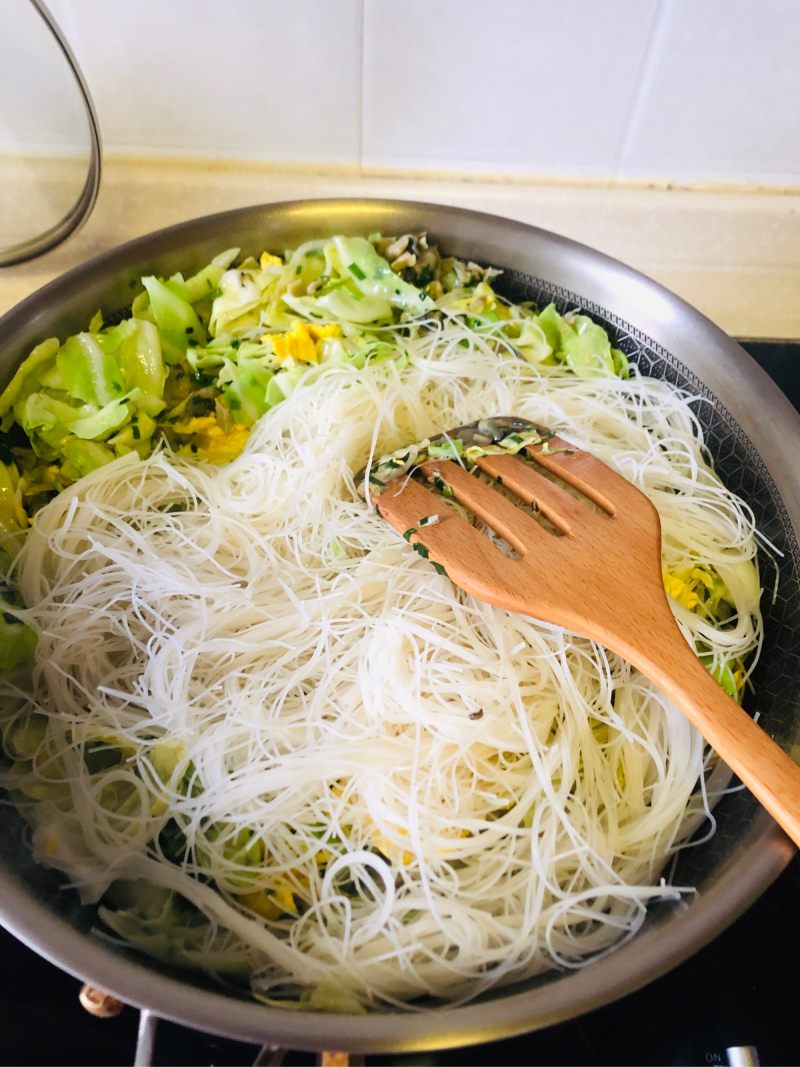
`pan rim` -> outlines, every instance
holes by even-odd
[[[594,964],[533,990],[500,992],[494,999],[421,1013],[379,1011],[363,1017],[299,1014],[213,992],[161,973],[84,934],[31,894],[20,877],[8,869],[0,870],[0,923],[55,965],[118,996],[124,1001],[180,1023],[242,1040],[267,1041],[301,1049],[347,1048],[351,1052],[417,1051],[492,1041],[553,1024],[605,1005],[659,977],[694,953],[743,913],[786,867],[795,850],[765,813],[759,813],[740,842],[737,856],[729,862],[708,892],[681,911],[679,924],[672,917],[648,929],[603,959],[603,989],[597,989]],[[800,475],[775,460],[776,442],[800,441],[800,418],[774,383],[735,342],[688,304],[648,277],[587,246],[530,225],[480,212],[414,201],[367,198],[322,198],[250,206],[193,219],[138,237],[80,264],[33,293],[0,319],[3,340],[0,364],[13,363],[13,346],[23,350],[49,334],[38,332],[54,319],[53,309],[72,296],[76,287],[83,293],[102,285],[109,275],[150,261],[164,253],[175,254],[194,238],[225,243],[225,235],[241,223],[322,226],[331,215],[370,233],[376,220],[422,220],[428,225],[403,227],[435,231],[438,241],[448,226],[466,231],[465,248],[485,250],[480,257],[536,276],[550,277],[531,267],[537,256],[551,257],[560,284],[608,308],[602,296],[613,290],[620,296],[610,309],[672,353],[682,329],[694,344],[704,344],[700,377],[705,383],[715,361],[731,361],[746,391],[753,388],[770,411],[770,420],[740,419],[736,405],[731,414],[751,440],[777,487],[796,537],[800,520]],[[496,257],[505,247],[513,263]],[[758,440],[766,441],[767,458]]]

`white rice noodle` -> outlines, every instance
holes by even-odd
[[[752,655],[759,645],[758,589],[747,578],[755,553],[753,515],[720,482],[708,463],[691,399],[659,380],[540,376],[522,360],[498,355],[452,322],[413,342],[410,366],[318,370],[255,427],[243,456],[221,469],[160,453],[143,462],[131,455],[92,473],[40,511],[15,569],[29,620],[40,633],[34,695],[23,706],[49,717],[48,751],[58,755],[71,796],[68,808],[42,802],[36,815],[39,858],[66,870],[87,899],[97,900],[115,878],[142,878],[178,891],[242,944],[266,994],[274,982],[335,983],[365,1003],[401,1003],[424,994],[464,1000],[495,984],[557,967],[576,968],[636,933],[649,902],[684,892],[660,880],[666,862],[706,816],[708,797],[696,788],[703,775],[704,743],[679,712],[638,673],[596,644],[549,625],[494,609],[460,593],[357,497],[352,476],[372,457],[486,415],[514,414],[548,425],[605,460],[649,494],[662,517],[664,566],[673,571],[697,561],[713,564],[737,600],[737,616],[723,632],[676,604],[687,639],[703,639],[719,661]],[[290,888],[301,914],[265,919],[242,897],[280,885]],[[80,750],[92,738],[124,746],[126,762],[90,776]],[[176,820],[190,845],[184,864],[168,863],[153,843],[169,818]],[[128,782],[135,794],[124,815],[109,814],[101,791],[114,780]],[[242,831],[263,850],[259,864],[236,861],[232,840]],[[180,756],[166,782],[155,769],[156,747],[174,743]],[[179,787],[188,767],[197,788]]]

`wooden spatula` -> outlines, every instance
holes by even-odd
[[[661,535],[659,515],[647,496],[599,460],[553,435],[524,449],[534,466],[511,454],[483,455],[474,464],[526,505],[533,505],[561,535],[550,531],[518,505],[455,461],[430,459],[371,495],[380,513],[403,535],[443,568],[454,583],[483,601],[564,627],[595,640],[625,658],[669,696],[796,844],[800,845],[800,768],[732,699],[703,666],[677,626],[663,587],[661,568]],[[421,476],[443,488],[511,546],[516,557],[507,554],[417,479]],[[601,514],[537,471],[549,471],[599,506]],[[480,425],[511,424],[509,419],[495,419],[451,432],[462,439]]]

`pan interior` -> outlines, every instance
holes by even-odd
[[[728,487],[750,503],[760,532],[778,551],[768,558],[762,555],[763,608],[765,627],[764,650],[754,675],[749,710],[759,709],[760,721],[783,747],[789,749],[800,739],[796,710],[800,705],[800,652],[795,637],[800,629],[800,549],[788,514],[769,471],[750,440],[723,405],[679,358],[609,311],[575,293],[519,272],[507,271],[494,283],[501,294],[517,302],[527,300],[541,307],[553,300],[561,313],[578,307],[604,326],[613,342],[646,374],[662,378],[697,397],[695,409],[719,475]],[[702,892],[738,855],[743,837],[762,812],[750,794],[742,790],[726,796],[715,810],[717,829],[712,841],[682,851],[671,875],[676,882],[695,885]],[[63,877],[32,862],[24,822],[12,807],[5,805],[0,852],[5,869],[13,869],[37,899],[81,931],[89,934],[96,924],[93,909],[81,907],[75,893],[64,885]],[[113,952],[201,989],[220,993],[220,988],[204,977],[163,967],[122,946],[113,946]],[[483,1001],[490,1001],[562,980],[566,976],[549,975],[484,994]],[[687,904],[652,905],[644,928],[676,920]],[[236,998],[247,996],[233,989],[227,993]],[[774,600],[771,590],[777,578]]]

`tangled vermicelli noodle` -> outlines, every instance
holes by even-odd
[[[463,329],[446,319],[414,341],[409,365],[321,371],[256,424],[243,455],[220,469],[160,450],[144,461],[132,454],[90,473],[39,511],[14,569],[29,621],[40,634],[33,694],[7,693],[22,714],[47,717],[46,746],[30,774],[62,791],[42,799],[31,815],[38,858],[66,871],[86,900],[96,901],[118,881],[171,890],[198,911],[204,940],[190,947],[151,941],[118,918],[125,909],[103,908],[107,925],[152,952],[223,973],[251,974],[254,991],[270,999],[335,985],[355,1006],[408,1003],[424,995],[463,1000],[501,982],[583,964],[637,932],[649,902],[682,894],[661,878],[668,860],[701,824],[714,827],[702,781],[709,760],[702,739],[668,700],[617,656],[568,632],[476,602],[431,568],[355,492],[354,472],[394,448],[487,415],[514,414],[548,426],[611,465],[646,492],[662,515],[664,571],[708,564],[724,581],[734,606],[724,627],[673,600],[686,639],[703,643],[713,664],[752,661],[760,641],[753,519],[747,507],[724,488],[708,463],[692,399],[661,380],[540,374],[521,360],[458,343]],[[86,757],[100,745],[113,746],[125,756],[104,769]],[[166,839],[180,834],[181,852],[167,855]]]

